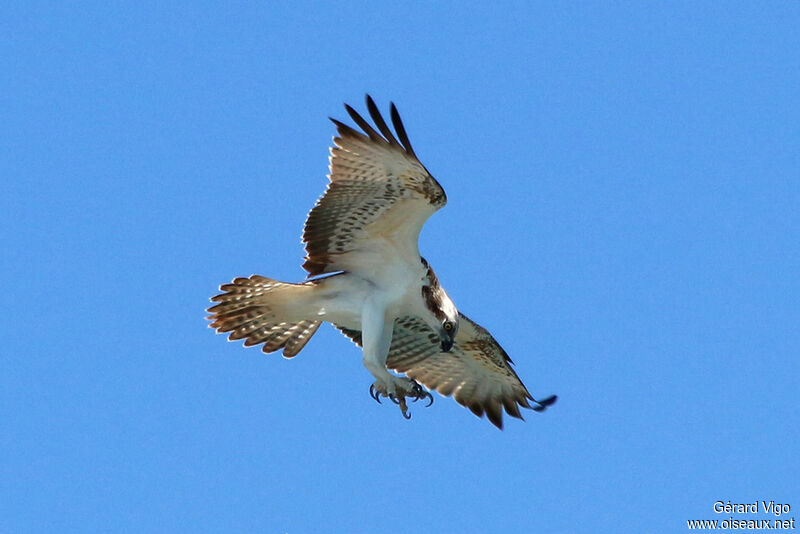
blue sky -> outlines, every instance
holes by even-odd
[[[797,400],[800,345],[800,4],[793,2],[543,3],[294,3],[291,9],[263,3],[85,3],[74,5],[28,2],[0,7],[0,201],[1,277],[5,306],[0,363],[0,532],[388,532],[399,528],[441,532],[681,532],[689,519],[727,519],[713,511],[714,501],[787,503],[800,512]],[[344,101],[363,111],[366,91],[384,108],[396,101],[416,151],[448,193],[449,205],[428,221],[420,247],[460,309],[494,333],[534,395],[560,395],[551,411],[508,422],[502,433],[444,397],[406,422],[394,406],[378,406],[367,395],[371,379],[356,348],[328,326],[292,361],[227,342],[206,327],[204,308],[220,283],[255,273],[291,281],[302,280],[300,232],[306,214],[324,188],[333,117],[345,119]]]

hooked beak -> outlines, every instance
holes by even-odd
[[[442,352],[449,352],[451,349],[453,345],[453,339],[451,338],[446,334],[441,337],[441,348]]]

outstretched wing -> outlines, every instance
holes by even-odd
[[[446,195],[439,184],[418,160],[411,146],[396,107],[391,103],[391,118],[395,132],[385,122],[371,97],[367,94],[366,101],[368,110],[377,130],[348,105],[344,107],[363,133],[334,119],[338,133],[331,150],[329,184],[323,196],[319,199],[306,220],[303,235],[307,255],[303,266],[311,276],[343,270],[355,272],[367,269],[374,261],[389,262],[394,258],[419,256],[418,237],[424,222],[437,210],[446,204]]]
[[[452,396],[479,417],[485,414],[494,425],[503,429],[502,411],[522,420],[519,406],[540,411],[555,402],[556,397],[552,396],[538,401],[532,397],[511,366],[511,359],[488,331],[459,312],[459,330],[450,353],[441,352],[439,337],[420,318],[409,316],[395,320],[392,341],[386,366],[405,375],[446,396]],[[360,331],[339,328],[346,335],[360,345]]]

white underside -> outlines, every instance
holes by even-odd
[[[388,393],[394,394],[408,389],[410,380],[398,377],[387,370],[386,364],[395,318],[411,315],[418,316],[430,322],[435,320],[424,304],[421,293],[422,286],[427,283],[427,271],[420,261],[409,263],[399,263],[397,258],[387,258],[384,253],[359,253],[359,268],[357,272],[346,272],[322,279],[308,298],[297,309],[304,319],[323,320],[348,329],[362,331],[363,364],[377,380],[376,387],[382,385]]]

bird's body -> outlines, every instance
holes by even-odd
[[[229,340],[245,339],[245,346],[263,344],[265,353],[283,348],[284,357],[293,357],[302,349],[323,321],[330,322],[363,348],[363,363],[376,379],[370,390],[376,400],[385,395],[400,404],[406,416],[405,398],[431,397],[416,381],[454,398],[480,416],[485,412],[496,426],[502,426],[501,406],[512,416],[520,417],[518,405],[540,411],[555,401],[555,396],[536,402],[509,365],[510,359],[488,332],[458,312],[428,263],[419,255],[418,238],[424,222],[447,202],[444,191],[416,157],[395,107],[390,108],[395,133],[388,127],[371,98],[367,97],[368,110],[380,134],[349,106],[345,108],[364,133],[334,120],[339,130],[331,152],[330,185],[308,216],[303,233],[307,253],[304,265],[310,280],[299,284],[281,282],[255,275],[219,287],[225,292],[211,299],[218,303],[210,309],[213,329],[230,333]],[[406,374],[405,378],[389,372],[387,367]]]

